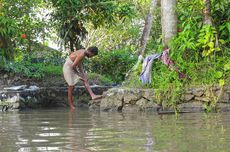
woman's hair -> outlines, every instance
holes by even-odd
[[[95,55],[99,54],[98,53],[98,48],[95,46],[90,46],[92,47],[88,47],[87,50],[88,51],[89,51]]]

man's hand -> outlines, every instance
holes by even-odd
[[[87,82],[87,78],[85,74],[81,74],[80,79],[85,82]]]

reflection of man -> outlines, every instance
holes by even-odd
[[[78,124],[81,124],[82,117],[78,117],[74,118],[75,114],[76,114],[74,110],[70,110],[68,114],[68,129],[69,127],[66,137],[67,135],[66,139],[69,139],[68,146],[66,150],[68,151],[81,152],[90,152],[82,145],[85,145],[83,140],[86,135],[86,132],[84,131],[88,130],[88,128],[84,126],[83,128],[77,128],[79,127]],[[65,151],[65,150],[66,149],[62,150]]]
[[[84,84],[92,99],[98,99],[102,97],[99,95],[95,95],[92,91],[87,81],[87,78],[85,73],[84,72],[82,64],[83,59],[86,57],[90,58],[98,54],[98,48],[96,47],[90,47],[86,49],[88,50],[82,49],[78,50],[71,53],[66,60],[66,61],[63,67],[64,78],[68,84],[68,99],[69,105],[71,109],[75,109],[73,102],[73,97],[72,93],[74,89],[74,85],[78,82],[79,79],[83,81]]]

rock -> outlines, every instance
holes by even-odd
[[[206,102],[210,102],[210,99],[207,97],[195,97],[195,100],[200,101]]]
[[[28,90],[32,90],[32,91],[36,90],[40,90],[38,89],[40,88],[34,85],[32,87],[31,85],[28,89]]]
[[[194,88],[196,89],[192,89],[193,94],[198,97],[201,97],[204,93],[205,89],[203,88]]]
[[[98,99],[96,100],[90,100],[88,104],[89,106],[89,110],[92,111],[100,111],[100,104],[102,99]]]
[[[28,86],[24,85],[20,85],[22,86],[16,86],[4,88],[4,90],[11,90],[15,91],[18,90],[22,90],[26,88]]]
[[[221,90],[216,90],[218,91],[215,91],[214,95],[216,96],[220,96],[222,92]]]
[[[6,74],[4,74],[3,78],[6,79],[8,78],[8,75]]]
[[[15,102],[17,103],[13,103],[13,107],[11,108],[15,109],[19,109],[20,105],[19,102]]]
[[[118,92],[115,96],[115,98],[121,101],[123,100],[124,96],[124,94],[119,94]]]
[[[220,87],[218,86],[214,86],[210,89],[212,89],[212,91],[216,91],[220,90]]]
[[[219,102],[228,103],[230,103],[230,94],[224,92],[221,97],[220,96]]]
[[[124,103],[127,104],[131,103],[132,102],[134,104],[136,103],[131,101],[136,101],[138,100],[138,96],[134,95],[135,94],[127,93],[129,94],[124,95]]]
[[[224,89],[226,93],[230,93],[230,85],[226,86],[224,86]]]
[[[143,93],[142,97],[150,101],[153,101],[154,99],[154,91],[151,89],[147,89],[143,91]]]
[[[139,107],[136,105],[125,104],[123,108],[122,107],[122,112],[127,113],[136,113],[140,111]]]
[[[181,112],[203,112],[204,111],[203,104],[199,102],[189,102],[187,103],[182,103],[178,105],[177,106],[177,107],[180,113]]]
[[[19,76],[16,76],[14,79],[14,81],[17,81],[21,79]]]
[[[100,111],[100,105],[96,104],[90,104],[89,109],[91,111]]]
[[[222,112],[230,112],[230,104],[228,103],[217,103],[216,105],[216,109],[219,113],[219,111]]]
[[[2,93],[0,97],[0,101],[1,100],[7,99],[7,95],[4,93]]]
[[[198,91],[200,92],[193,92],[194,95],[198,97],[200,97],[205,93],[202,91]]]
[[[12,97],[7,99],[6,102],[9,103],[15,103],[19,101],[20,99],[20,95],[17,93],[16,95]]]
[[[151,101],[148,101],[145,108],[144,107],[144,111],[149,112],[157,112],[160,110],[158,109],[162,109],[160,108],[162,107],[157,104]]]
[[[139,110],[144,110],[146,106],[147,100],[143,98],[142,98],[136,102],[136,105],[141,109]]]
[[[152,101],[148,101],[147,99],[143,98],[142,98],[136,102],[136,105],[139,107],[140,111],[152,112],[156,112],[162,107]]]
[[[11,80],[7,80],[7,81],[8,86],[11,82]]]
[[[184,94],[186,95],[182,95],[181,100],[187,102],[191,100],[196,96],[192,94]]]
[[[104,98],[101,100],[100,109],[102,111],[117,111],[121,110],[123,105],[121,104],[123,104],[122,101],[119,100],[115,98],[115,99],[110,97],[108,98]]]
[[[175,111],[173,107],[164,106],[158,110],[158,113],[162,114],[166,114],[175,113]]]
[[[56,94],[55,93],[51,93],[51,97],[56,97]]]

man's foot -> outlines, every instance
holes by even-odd
[[[94,95],[96,96],[92,96],[92,100],[95,100],[103,98],[102,97],[102,95]]]
[[[95,100],[90,100],[91,103],[100,103],[102,101],[99,99],[93,99]]]
[[[74,106],[70,106],[71,111],[72,110],[75,110],[75,107]]]
[[[69,106],[71,110],[74,110],[75,108],[73,104],[71,103],[69,103]]]

